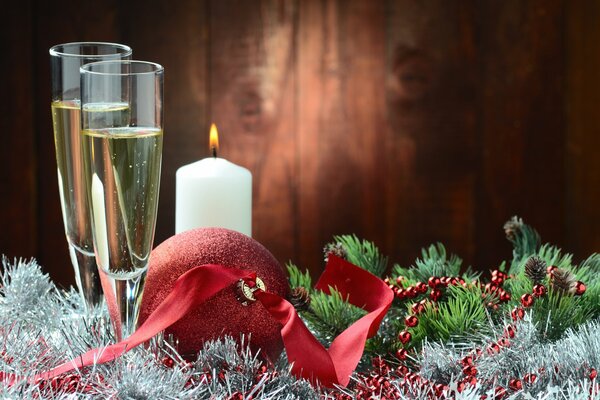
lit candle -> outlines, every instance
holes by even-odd
[[[251,237],[252,198],[252,175],[248,170],[217,156],[218,146],[218,133],[214,123],[210,131],[210,145],[212,156],[179,168],[176,173],[176,218],[175,229],[176,233],[200,227],[221,227],[230,229],[243,233]]]

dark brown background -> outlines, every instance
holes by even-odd
[[[208,126],[212,120],[220,127],[223,156],[250,169],[254,177],[254,235],[283,262],[290,259],[317,272],[321,267],[321,248],[333,234],[350,233],[376,241],[394,260],[409,265],[422,246],[437,240],[483,270],[510,256],[510,246],[503,240],[502,223],[516,213],[538,228],[545,239],[561,245],[579,259],[600,248],[600,70],[600,3],[593,1],[412,1],[292,1],[62,1],[24,0],[2,4],[0,120],[1,145],[0,251],[10,256],[36,257],[58,282],[73,282],[59,208],[49,102],[49,46],[62,42],[89,40],[116,41],[132,45],[135,58],[155,61],[165,65],[166,130],[157,244],[174,232],[174,174],[178,167],[207,155]]]

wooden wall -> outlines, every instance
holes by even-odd
[[[600,6],[594,1],[541,0],[537,1],[291,0],[238,1],[226,0],[134,1],[66,1],[61,3],[25,0],[3,6],[0,117],[1,135],[0,251],[10,256],[36,257],[57,282],[72,283],[59,206],[49,104],[49,46],[60,42],[90,40],[117,41],[132,45],[135,57],[164,64],[166,126],[162,186],[156,242],[160,243],[174,232],[174,174],[178,167],[207,155],[208,126],[214,121],[221,131],[222,156],[250,169],[254,177],[254,237],[267,246],[283,263],[290,259],[317,272],[322,266],[321,249],[333,234],[352,233],[376,241],[393,260],[409,265],[422,246],[440,240],[470,263],[484,270],[510,255],[510,246],[503,240],[502,223],[516,213],[537,227],[543,237],[582,257],[600,249],[600,116],[600,27]]]

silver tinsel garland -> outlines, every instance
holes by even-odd
[[[306,399],[335,398],[341,394],[355,398],[352,386],[338,390],[322,390],[292,376],[284,354],[275,366],[264,367],[259,359],[244,345],[240,346],[230,337],[205,344],[194,363],[185,363],[168,340],[158,338],[147,347],[140,346],[113,362],[88,368],[48,382],[32,383],[26,379],[10,383],[6,378],[0,386],[0,397],[14,399],[47,398],[58,399],[103,398],[134,399]],[[448,385],[447,396],[457,399],[480,399],[484,394],[493,399],[495,386],[508,387],[509,379],[535,373],[538,378],[531,384],[524,384],[523,390],[508,393],[507,399],[596,399],[596,382],[589,378],[590,368],[600,369],[600,321],[592,321],[570,330],[557,342],[547,342],[527,314],[524,319],[515,324],[516,334],[509,347],[493,354],[483,352],[477,363],[478,383],[458,392],[458,382],[461,378],[460,360],[473,348],[480,348],[502,336],[504,325],[490,322],[492,335],[455,338],[448,343],[426,343],[414,364],[420,366],[419,374],[433,383]],[[86,312],[81,299],[76,290],[58,290],[34,260],[9,262],[4,258],[0,286],[0,370],[3,377],[12,374],[26,378],[49,369],[91,349],[114,343],[107,312],[102,308]],[[400,399],[431,399],[430,386],[414,386],[406,392],[401,391],[402,379],[392,374],[387,377],[390,384],[397,386]],[[355,380],[359,381],[361,375],[357,373]]]

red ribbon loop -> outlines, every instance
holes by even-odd
[[[367,338],[375,335],[393,300],[393,293],[384,282],[367,271],[333,255],[329,255],[326,269],[314,288],[329,293],[333,287],[352,304],[369,312],[350,326],[334,339],[328,350],[312,335],[298,316],[291,304],[278,296],[265,292],[257,293],[256,296],[270,312],[283,326],[282,335],[289,361],[293,363],[292,371],[295,375],[304,377],[312,381],[317,381],[326,386],[338,385],[346,386],[362,355]]]
[[[326,269],[315,287],[328,293],[333,286],[353,304],[366,310],[368,314],[356,321],[335,339],[327,351],[306,327],[291,304],[279,296],[268,292],[256,291],[255,296],[282,326],[281,333],[288,357],[293,364],[292,370],[294,374],[328,386],[337,385],[346,386],[362,355],[367,338],[375,335],[381,322],[393,300],[393,292],[378,278],[368,272],[330,254]],[[140,344],[147,341],[180,319],[192,309],[198,306],[220,291],[234,284],[241,279],[256,279],[254,272],[238,270],[218,265],[203,265],[191,269],[179,277],[170,293],[139,328],[131,336],[120,342],[100,349],[93,349],[82,355],[51,370],[35,376],[34,380],[51,378],[78,368],[111,361]]]

